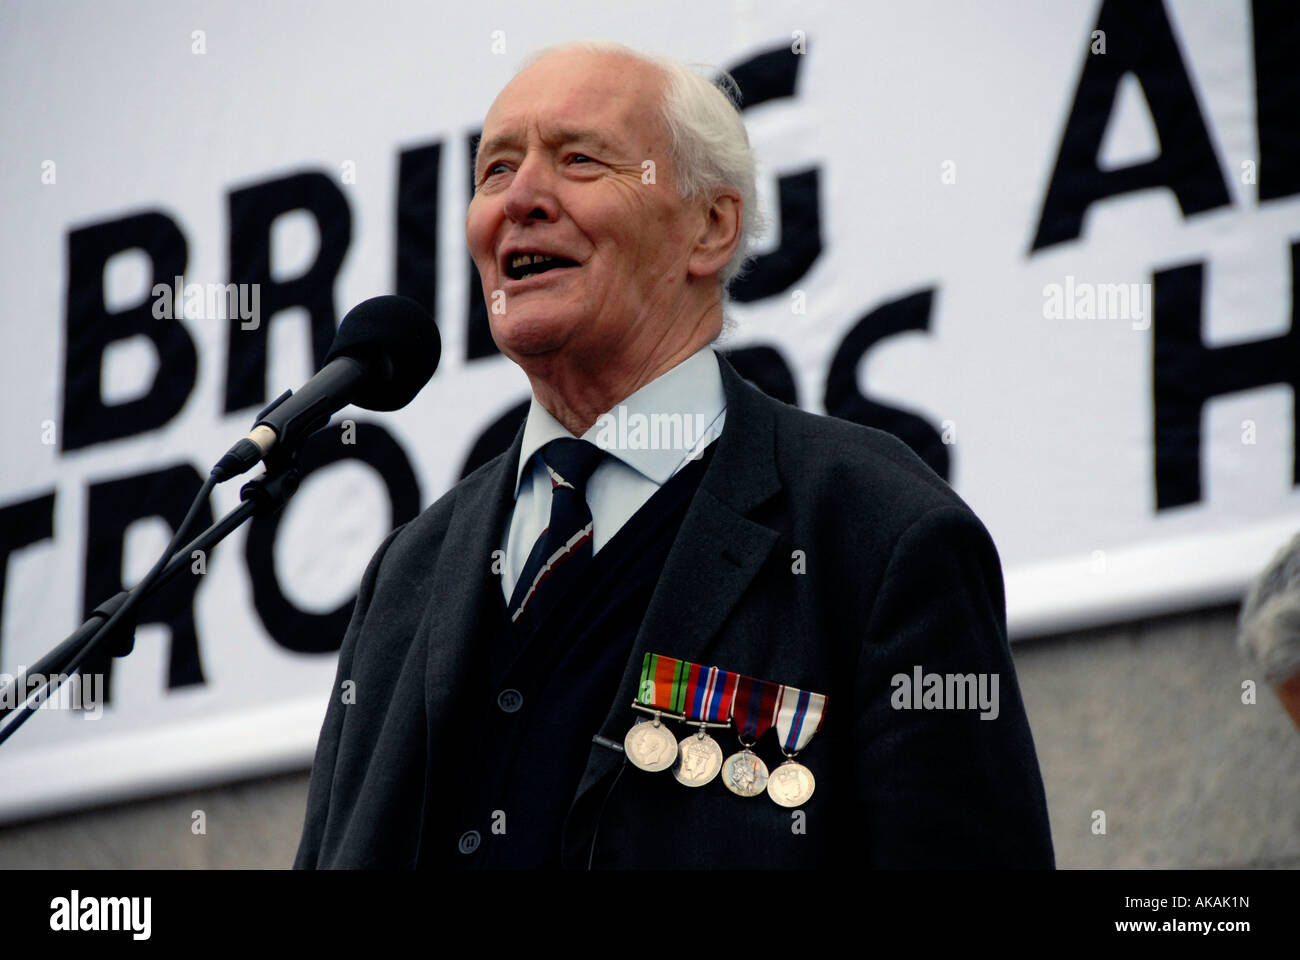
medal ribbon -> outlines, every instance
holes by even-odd
[[[796,753],[803,749],[822,725],[827,701],[827,696],[781,685],[775,712],[775,723],[782,748],[789,753]]]
[[[692,666],[698,671],[698,667],[688,662],[647,652],[643,660],[643,665],[637,700],[640,704],[675,714],[683,714],[686,710],[688,682]]]
[[[686,715],[689,720],[726,723],[730,718],[730,711],[739,675],[716,667],[704,667],[690,663],[686,696]]]
[[[776,714],[775,710],[780,690],[778,685],[739,674],[733,698],[732,709],[733,724],[737,734],[743,742],[752,743],[758,740],[772,725]]]

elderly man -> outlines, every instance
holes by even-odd
[[[501,91],[485,119],[466,229],[499,349],[526,372],[534,397],[511,448],[473,473],[380,546],[362,581],[314,763],[298,867],[609,867],[1052,866],[1053,858],[1043,787],[1007,643],[1000,561],[986,530],[960,498],[901,443],[882,432],[801,411],[764,396],[709,347],[723,328],[723,287],[742,265],[754,222],[754,170],[743,122],[723,92],[682,66],[608,45],[568,45],[537,57]],[[623,429],[658,416],[689,426],[675,443],[645,443]],[[735,756],[720,776],[712,734]],[[972,703],[951,701],[965,679]],[[994,702],[973,703],[975,682]]]

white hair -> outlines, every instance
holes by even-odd
[[[1273,685],[1281,684],[1300,671],[1300,534],[1277,553],[1252,585],[1239,614],[1237,643],[1240,649],[1262,668],[1266,679]]]
[[[665,78],[662,100],[662,115],[668,135],[668,147],[681,198],[689,203],[712,197],[721,189],[729,188],[739,193],[742,203],[741,231],[737,249],[719,274],[725,296],[728,284],[743,273],[754,237],[761,231],[765,223],[757,204],[755,159],[740,111],[740,91],[733,78],[724,71],[704,65],[688,65],[671,58],[646,55],[619,43],[603,41],[578,41],[544,48],[530,55],[521,63],[518,71],[550,55],[576,51],[623,56],[659,68]],[[716,74],[716,82],[705,74]]]

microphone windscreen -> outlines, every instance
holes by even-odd
[[[350,357],[364,363],[369,371],[353,402],[362,408],[380,411],[396,410],[408,404],[431,378],[440,360],[441,342],[436,326],[428,312],[414,300],[402,296],[388,295],[370,298],[352,308],[345,316],[326,357],[326,363],[339,357]]]

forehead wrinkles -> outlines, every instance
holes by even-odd
[[[505,123],[495,131],[490,131],[479,147],[480,151],[490,151],[494,149],[524,149],[530,140],[536,139],[546,146],[554,148],[569,143],[579,142],[608,151],[621,149],[625,146],[622,128],[608,130],[608,125],[589,122],[579,125],[549,121],[539,122],[533,119],[513,126]]]
[[[557,78],[557,58],[541,59],[511,80],[490,108],[476,156],[476,166],[490,150],[503,148],[523,150],[532,137],[551,147],[581,138],[607,150],[642,152],[662,146],[665,138],[661,101],[664,80],[657,70],[633,60],[631,71],[625,57],[571,64],[575,58],[562,58],[570,63]],[[592,70],[592,62],[605,63],[604,69]],[[539,74],[537,67],[553,68]]]

